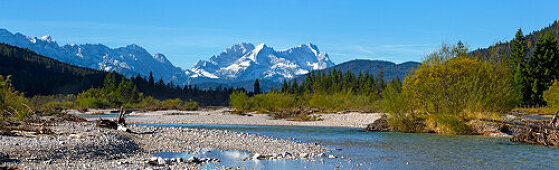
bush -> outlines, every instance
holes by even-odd
[[[427,129],[425,123],[427,115],[426,114],[416,113],[403,113],[395,112],[397,113],[392,113],[388,115],[387,120],[391,127],[397,131],[402,132],[427,132]]]
[[[22,120],[29,116],[32,110],[29,106],[28,99],[25,98],[23,94],[13,89],[10,80],[10,76],[4,77],[0,75],[0,121],[9,120],[9,119],[16,120]]]
[[[429,129],[440,133],[463,134],[469,133],[470,129],[465,123],[473,117],[468,114],[477,113],[488,114],[508,112],[520,102],[520,93],[514,85],[513,79],[508,68],[499,63],[493,64],[466,56],[459,52],[465,50],[456,48],[452,49],[444,45],[441,50],[430,55],[412,75],[405,78],[401,93],[398,95],[397,91],[388,87],[384,94],[385,98],[384,102],[386,110],[393,113],[389,122],[403,131],[413,131],[418,129],[411,123],[417,118],[426,119],[418,121],[425,123]]]
[[[558,80],[554,80],[548,90],[546,90],[543,94],[544,99],[550,107],[551,106],[553,109],[558,110],[559,110],[559,82]]]
[[[43,115],[54,115],[62,113],[66,108],[64,105],[59,102],[55,102],[55,101],[53,102],[49,102],[41,106],[41,110]]]
[[[230,106],[240,112],[243,112],[248,111],[251,106],[250,105],[249,97],[247,96],[245,92],[241,91],[236,91],[238,92],[233,92],[230,96]]]

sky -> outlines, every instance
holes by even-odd
[[[401,63],[407,61],[421,61],[423,57],[437,49],[443,42],[454,43],[459,40],[465,42],[470,49],[485,48],[497,42],[511,40],[518,28],[522,28],[525,34],[548,26],[559,17],[559,1],[519,1],[513,0],[475,1],[392,1],[354,0],[350,1],[328,0],[196,0],[163,0],[155,1],[141,0],[95,1],[83,0],[0,0],[0,28],[34,37],[50,34],[60,45],[69,44],[100,43],[113,48],[136,44],[145,48],[151,53],[163,53],[174,65],[184,68],[190,68],[199,60],[205,60],[212,56],[217,55],[232,45],[243,42],[258,44],[264,43],[276,49],[285,49],[309,43],[317,45],[321,52],[326,52],[336,64],[355,59],[372,59],[385,60]]]

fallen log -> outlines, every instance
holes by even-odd
[[[528,123],[530,122],[512,121],[505,121],[485,119],[480,119],[480,121],[492,122],[497,123],[510,124],[515,126],[519,126],[521,128],[516,129],[511,139],[509,139],[513,142],[517,142],[531,144],[559,147],[559,128],[557,125],[557,115],[559,112],[551,119],[550,123],[544,122],[546,121]]]
[[[559,127],[555,127],[543,124],[529,123],[518,121],[502,121],[498,120],[484,119],[480,119],[480,121],[484,121],[488,122],[499,123],[515,125],[520,126],[527,126],[531,128],[546,129],[555,130],[559,130]]]

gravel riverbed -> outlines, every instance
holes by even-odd
[[[159,127],[132,125],[127,126],[133,133],[124,132],[116,130],[96,127],[94,123],[60,122],[47,127],[55,133],[47,135],[25,136],[0,136],[0,152],[9,155],[9,160],[0,160],[0,167],[17,167],[23,169],[170,169],[197,169],[198,165],[190,163],[171,163],[160,166],[149,163],[153,153],[162,152],[193,152],[203,148],[245,150],[255,155],[262,155],[260,159],[285,159],[310,158],[325,155],[328,149],[312,143],[302,143],[289,140],[277,139],[265,136],[221,130],[196,129],[175,127]],[[271,155],[286,155],[286,153],[292,157],[285,157],[279,156],[271,157]],[[227,169],[227,167],[214,167],[218,169]]]

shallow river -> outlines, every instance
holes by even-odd
[[[333,169],[337,168],[342,169],[559,169],[559,148],[552,148],[512,143],[508,139],[476,136],[421,134],[368,132],[353,128],[331,127],[275,126],[245,125],[195,125],[187,124],[183,125],[169,124],[138,124],[152,126],[168,126],[213,129],[219,129],[263,135],[286,139],[293,138],[298,141],[309,142],[315,142],[330,148],[342,149],[331,153],[341,158],[331,159],[325,158],[323,163],[320,158],[312,160],[266,160],[256,161],[250,160],[244,161],[240,160],[248,155],[244,151],[216,151],[194,156],[211,157],[223,160],[219,163],[213,163],[203,166],[209,168],[216,166],[243,167],[250,169]],[[158,156],[187,158],[192,155],[185,153],[158,153]]]

